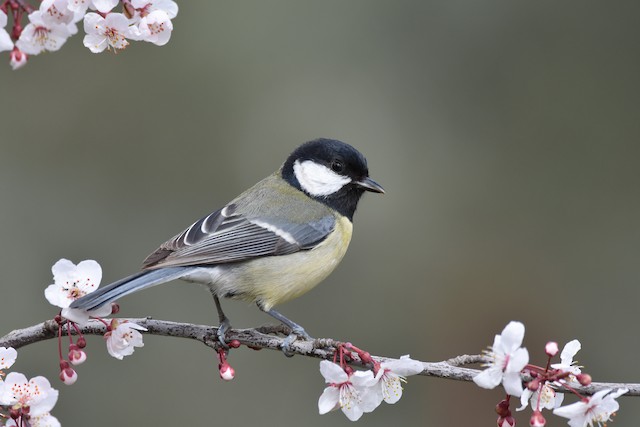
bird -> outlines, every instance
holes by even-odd
[[[141,271],[105,286],[74,301],[69,308],[88,311],[95,310],[131,293],[178,279],[206,286],[213,297],[219,318],[218,341],[226,348],[225,335],[232,325],[221,308],[220,298],[243,300],[256,304],[258,308],[290,328],[290,333],[283,342],[282,349],[287,355],[292,344],[298,337],[312,339],[305,329],[275,310],[274,306],[287,302],[306,293],[327,277],[341,261],[346,252],[352,236],[352,221],[359,201],[365,192],[384,193],[384,188],[370,177],[366,159],[358,150],[346,143],[335,139],[319,138],[302,144],[293,151],[278,170],[242,193],[220,209],[202,218],[161,245],[143,261]]]

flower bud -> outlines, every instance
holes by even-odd
[[[373,360],[370,355],[370,353],[365,351],[366,352],[359,353],[359,356],[362,362],[366,364],[372,363],[373,361]]]
[[[529,423],[531,427],[544,427],[546,423],[546,421],[539,410],[535,410],[532,415],[530,419]]]
[[[22,67],[27,64],[28,56],[27,54],[21,51],[17,48],[14,48],[10,54],[10,65],[12,68],[12,70],[16,70]]]
[[[235,371],[227,362],[220,364],[219,369],[219,373],[221,378],[226,381],[230,381],[234,379],[235,375]]]
[[[79,365],[85,362],[87,358],[87,357],[86,353],[77,346],[72,344],[70,347],[69,353],[68,354],[69,362],[74,365]]]
[[[545,346],[545,350],[546,354],[550,357],[553,357],[558,353],[559,349],[557,342],[549,341]]]
[[[509,415],[505,417],[499,417],[497,421],[497,426],[500,427],[514,427],[516,424],[516,420],[510,415]]]
[[[527,384],[527,389],[531,391],[535,391],[539,389],[540,387],[540,382],[538,379],[534,379],[528,383]]]
[[[236,339],[235,339],[230,342],[229,343],[229,347],[234,348],[239,348],[241,345],[240,341]]]
[[[581,373],[576,376],[576,378],[581,385],[586,386],[590,385],[592,381],[592,379],[590,375],[585,373]]]
[[[496,405],[495,410],[498,415],[502,418],[511,415],[511,412],[509,408],[509,401],[505,399],[501,401]]]
[[[79,337],[76,343],[76,345],[81,349],[82,349],[86,347],[86,341],[84,337]]]
[[[111,306],[112,310],[111,314],[114,315],[120,312],[120,308],[119,304],[113,302]]]
[[[74,384],[77,380],[78,377],[76,371],[71,368],[68,368],[61,370],[59,377],[66,385],[70,385]]]
[[[20,417],[21,413],[21,409],[20,408],[12,407],[9,412],[9,415],[11,419],[16,420]]]

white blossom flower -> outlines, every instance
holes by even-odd
[[[66,41],[73,33],[70,28],[75,26],[72,24],[68,25],[60,24],[49,24],[44,21],[41,10],[37,10],[29,14],[29,23],[23,30],[16,44],[21,51],[31,55],[36,55],[44,51],[58,51]]]
[[[22,373],[12,372],[8,374],[3,383],[0,383],[0,405],[24,407],[26,406],[30,407],[30,415],[33,417],[47,413],[54,407],[58,397],[58,391],[52,388],[48,380],[44,377],[38,376],[28,380]]]
[[[551,410],[557,408],[562,404],[564,397],[564,393],[558,393],[552,386],[547,383],[545,383],[542,387],[535,391],[525,388],[520,398],[521,406],[515,410],[520,411],[525,410],[530,400],[532,408],[536,409],[547,409]]]
[[[410,375],[415,375],[423,371],[424,368],[421,362],[410,359],[409,355],[404,355],[398,360],[386,361],[381,363],[375,378],[376,383],[373,387],[378,397],[378,404],[384,400],[386,403],[393,404],[397,402],[402,396],[403,389],[402,382],[406,382],[406,377]]]
[[[90,311],[69,308],[70,304],[77,299],[96,290],[100,283],[102,276],[102,271],[100,266],[95,260],[87,260],[80,262],[77,266],[72,262],[66,259],[61,259],[52,266],[52,271],[54,278],[54,284],[49,285],[45,290],[45,298],[53,305],[62,308],[62,316],[70,320],[80,324],[87,323],[89,316],[100,317],[104,317],[110,315],[112,310],[109,304]]]
[[[175,18],[178,13],[178,6],[176,2],[172,0],[132,0],[131,3],[134,8],[139,11],[141,18],[152,12],[156,10],[160,10],[165,12],[169,17],[171,19]]]
[[[14,45],[9,34],[4,28],[7,24],[7,17],[6,13],[0,10],[0,52],[9,50],[13,49]]]
[[[120,13],[109,13],[106,18],[96,13],[87,13],[84,18],[84,29],[86,33],[83,42],[85,47],[89,48],[94,53],[99,53],[108,48],[113,48],[114,51],[125,48],[130,44],[127,40],[132,34],[127,17]]]
[[[357,371],[349,376],[339,365],[325,360],[320,362],[320,370],[325,380],[329,385],[324,391],[319,399],[318,404],[319,413],[324,414],[336,409],[340,408],[350,421],[357,421],[364,413],[373,411],[379,404],[376,393],[372,391],[372,386],[376,384],[372,371]]]
[[[568,424],[572,427],[590,427],[595,424],[602,425],[611,419],[609,418],[619,409],[619,405],[616,399],[630,390],[622,388],[614,392],[610,389],[601,390],[597,392],[592,396],[569,405],[558,408],[553,411],[554,414],[569,419]]]
[[[6,348],[7,347],[0,347],[0,370],[7,369],[11,367],[15,363],[17,356],[17,352],[14,348],[10,347]]]
[[[133,322],[119,322],[114,319],[111,324],[112,330],[106,333],[105,336],[107,349],[110,355],[120,360],[125,356],[132,355],[136,347],[144,347],[142,335],[139,331],[147,331],[147,329]]]
[[[137,26],[137,30],[132,38],[139,40],[150,42],[159,46],[165,45],[169,41],[173,29],[173,25],[167,13],[161,10],[156,10],[141,18],[141,19]]]
[[[41,17],[44,23],[50,25],[66,25],[73,22],[75,13],[67,7],[70,0],[43,0],[40,6]]]
[[[525,328],[523,324],[519,322],[511,321],[504,329],[501,335],[496,335],[490,351],[486,352],[487,356],[492,360],[486,365],[489,367],[477,375],[473,379],[478,386],[489,389],[494,388],[502,382],[507,394],[520,397],[523,391],[520,373],[527,364],[529,359],[528,351],[524,348],[520,347],[524,337]]]
[[[557,364],[553,364],[550,366],[554,369],[558,369],[572,374],[567,378],[567,382],[573,385],[577,385],[580,383],[576,380],[576,376],[581,373],[581,367],[576,365],[573,359],[577,353],[581,348],[581,343],[576,339],[567,343],[564,347],[561,353],[561,363]]]
[[[28,425],[20,416],[17,420],[8,419],[5,426],[10,427],[19,427],[29,425],[32,427],[61,427],[61,425],[57,418],[47,412],[35,416],[31,415],[28,421]]]

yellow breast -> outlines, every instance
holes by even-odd
[[[234,278],[233,283],[222,278],[214,285],[220,295],[226,295],[251,302],[260,301],[266,311],[274,306],[298,297],[309,291],[329,275],[341,261],[346,252],[352,236],[352,223],[345,216],[337,221],[333,232],[315,248],[283,256],[268,257],[256,259],[236,268],[231,268],[223,277]]]

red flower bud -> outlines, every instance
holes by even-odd
[[[590,385],[592,381],[592,379],[590,375],[589,374],[581,373],[576,376],[576,378],[581,385],[586,386]]]

